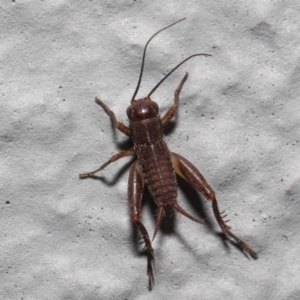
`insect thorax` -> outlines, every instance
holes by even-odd
[[[139,121],[135,122],[130,122],[130,128],[134,145],[146,144],[150,144],[158,140],[163,139],[163,127],[160,118],[160,116],[157,116],[157,117]]]

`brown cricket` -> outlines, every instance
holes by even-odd
[[[156,224],[152,241],[153,241],[158,231],[163,217],[171,210],[175,210],[190,219],[201,224],[204,222],[191,215],[178,205],[177,200],[177,187],[176,174],[184,179],[205,196],[206,199],[211,201],[213,210],[215,217],[225,236],[230,241],[234,240],[243,252],[250,254],[255,259],[259,258],[257,254],[251,247],[240,239],[230,231],[231,228],[226,224],[224,212],[220,213],[215,193],[195,166],[185,158],[175,152],[170,152],[164,140],[164,129],[177,112],[179,101],[179,95],[184,84],[188,77],[188,73],[185,74],[175,92],[174,103],[172,107],[168,110],[161,119],[157,103],[151,100],[150,96],[166,78],[185,62],[195,56],[212,56],[209,54],[195,54],[185,59],[174,68],[163,78],[159,82],[150,92],[145,98],[134,100],[139,89],[143,73],[146,50],[149,43],[157,34],[185,19],[184,18],[158,31],[149,39],[144,48],[141,69],[137,86],[131,101],[131,105],[127,109],[127,115],[129,119],[129,127],[118,121],[115,116],[114,112],[109,109],[100,99],[96,98],[95,101],[102,107],[112,120],[116,128],[126,135],[131,137],[134,145],[131,149],[117,153],[99,168],[91,172],[80,174],[80,178],[92,177],[111,163],[119,159],[127,156],[136,155],[138,159],[131,166],[128,183],[128,197],[130,206],[131,218],[141,233],[144,241],[147,254],[147,273],[149,280],[148,290],[152,289],[154,282],[153,264],[154,258],[154,252],[149,235],[145,227],[141,221],[142,200],[145,183],[148,187],[148,189],[158,209],[156,219]]]

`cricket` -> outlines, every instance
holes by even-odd
[[[207,200],[211,202],[214,215],[224,235],[225,239],[237,245],[245,254],[257,259],[258,255],[249,245],[233,234],[225,219],[226,215],[219,210],[218,204],[215,193],[203,176],[194,165],[181,155],[170,151],[164,139],[164,129],[176,114],[179,106],[179,96],[183,86],[188,77],[188,72],[184,75],[175,92],[173,106],[161,117],[159,113],[159,106],[150,97],[155,91],[174,71],[191,58],[198,56],[210,57],[210,54],[200,53],[189,56],[167,73],[155,86],[145,98],[135,99],[140,87],[144,68],[147,46],[156,35],[165,30],[184,20],[184,18],[156,32],[147,42],[144,48],[139,79],[130,104],[126,111],[129,121],[129,127],[118,121],[113,111],[96,96],[95,100],[110,117],[115,127],[124,134],[133,140],[133,148],[118,153],[114,155],[100,167],[93,171],[80,174],[80,178],[92,177],[112,163],[124,157],[135,156],[136,160],[131,164],[128,182],[128,199],[130,208],[131,218],[141,234],[147,256],[148,290],[152,290],[154,283],[154,273],[153,269],[154,253],[152,243],[160,227],[162,219],[174,210],[195,222],[203,224],[203,221],[193,216],[181,207],[177,202],[177,190],[178,186],[176,176],[181,177],[202,194]],[[150,238],[147,230],[141,221],[142,209],[142,201],[145,185],[147,185],[149,192],[157,207],[156,223],[152,240]]]

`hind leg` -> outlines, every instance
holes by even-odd
[[[240,239],[230,231],[231,228],[227,225],[222,216],[218,207],[218,204],[214,192],[205,179],[195,166],[183,157],[175,153],[171,153],[171,157],[172,163],[176,173],[183,178],[204,195],[206,199],[211,201],[213,210],[215,217],[225,236],[229,240],[235,240],[241,249],[245,252],[250,254],[253,258],[257,259],[258,257],[257,253],[247,244]]]
[[[134,223],[137,227],[141,233],[145,244],[145,248],[147,253],[147,272],[149,284],[148,288],[151,292],[154,282],[154,276],[153,269],[152,265],[154,260],[154,251],[152,247],[150,238],[148,233],[145,227],[141,221],[141,205],[143,193],[144,185],[144,180],[142,172],[137,162],[134,162],[131,168],[129,177],[128,186],[128,197],[130,205],[131,218]]]

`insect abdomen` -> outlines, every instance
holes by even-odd
[[[171,162],[168,148],[163,139],[163,128],[159,117],[157,117],[137,122],[131,123],[131,129],[134,145],[140,166],[141,166],[148,189],[151,195],[158,206],[167,206],[176,203],[177,193],[177,187],[176,176]]]

